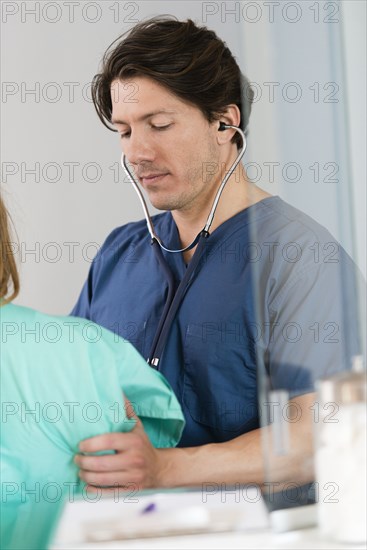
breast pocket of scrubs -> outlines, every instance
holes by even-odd
[[[231,432],[233,437],[237,433],[243,433],[257,427],[258,420],[256,370],[255,354],[253,344],[243,341],[232,342],[219,330],[211,330],[209,335],[204,335],[202,325],[189,325],[187,329],[184,348],[185,364],[183,400],[190,414],[195,421],[211,427],[220,432]]]

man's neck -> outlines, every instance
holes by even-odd
[[[259,188],[247,179],[242,163],[240,164],[229,179],[221,195],[210,230],[211,233],[226,221],[245,209],[271,195]],[[178,228],[179,235],[182,248],[188,246],[205,226],[216,192],[220,184],[220,181],[205,210],[198,205],[195,205],[187,211],[172,211],[172,215]],[[183,253],[185,263],[189,262],[195,252],[195,248]]]

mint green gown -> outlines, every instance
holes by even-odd
[[[171,388],[162,375],[148,366],[132,345],[107,330],[84,319],[72,317],[52,317],[25,307],[8,304],[0,307],[1,417],[1,549],[47,549],[65,500],[82,493],[88,501],[85,484],[79,481],[77,466],[72,461],[81,440],[108,432],[125,432],[133,429],[134,421],[126,418],[123,394],[130,400],[154,447],[171,447],[178,443],[185,424],[180,406]]]

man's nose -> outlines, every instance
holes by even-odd
[[[124,139],[122,145],[123,151],[128,161],[133,165],[137,165],[143,162],[153,162],[155,158],[155,154],[154,145],[148,137],[142,133],[132,131],[130,137],[125,141]]]

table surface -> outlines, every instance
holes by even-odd
[[[74,550],[85,549],[134,549],[145,550],[162,549],[192,550],[196,549],[205,550],[227,550],[247,549],[256,550],[261,549],[288,550],[322,550],[326,549],[333,550],[365,550],[367,545],[348,545],[327,540],[320,535],[317,529],[306,529],[276,534],[269,529],[251,533],[247,532],[212,534],[192,535],[169,537],[163,537],[151,539],[138,539],[127,541],[119,541],[99,543],[84,543],[72,546]],[[54,548],[61,549],[61,545]]]
[[[269,515],[262,498],[257,498],[256,490],[246,491],[246,500],[242,491],[230,496],[232,500],[223,497],[220,493],[203,496],[201,492],[151,492],[139,493],[136,499],[114,501],[110,498],[94,503],[86,502],[81,499],[66,503],[50,550],[107,549],[172,549],[229,550],[244,549],[325,550],[366,550],[366,545],[351,544],[334,542],[323,536],[317,528],[308,526],[314,525],[316,508],[309,507],[300,508],[284,516],[276,516],[277,512]],[[143,538],[139,525],[158,525],[160,535],[165,523],[183,525],[181,517],[193,519],[192,525],[188,522],[182,532],[187,534]],[[195,519],[204,510],[209,512],[210,520],[208,525],[212,531],[220,525],[224,527],[223,532],[205,532],[198,534],[189,534],[192,526],[198,525]],[[122,525],[130,527],[134,525],[138,527],[137,538],[114,540],[110,535]],[[151,514],[143,514],[148,503],[150,507],[153,499],[155,511]],[[300,518],[303,529],[275,532],[274,528],[279,530],[300,526]],[[107,533],[107,539],[103,540],[94,535]],[[172,510],[182,512],[183,516],[172,514]],[[297,523],[291,522],[297,517]],[[209,531],[206,523],[204,528]]]

